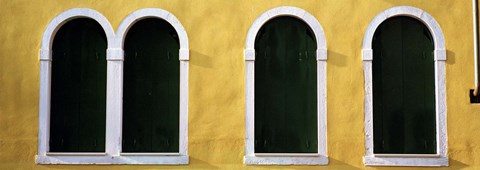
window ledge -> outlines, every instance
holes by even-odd
[[[328,163],[328,157],[319,155],[318,154],[312,155],[314,154],[289,154],[285,155],[277,154],[273,155],[271,154],[265,155],[261,154],[261,156],[257,154],[256,154],[252,156],[245,156],[244,159],[244,164],[251,165],[327,165]]]
[[[364,156],[363,161],[364,159],[364,164],[368,166],[448,166],[448,158],[439,156],[433,157],[436,155],[434,154],[430,155],[425,155],[419,156],[415,154],[410,155],[390,154],[378,154],[374,156]],[[393,156],[396,155],[395,157]]]
[[[133,156],[127,155],[116,156],[106,155],[62,155],[36,155],[36,163],[39,164],[140,164],[163,165],[184,165],[189,164],[189,157],[184,155],[180,155],[176,156],[172,155],[167,156],[165,155],[131,155]]]

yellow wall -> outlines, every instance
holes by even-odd
[[[474,78],[472,16],[471,0],[277,0],[273,1],[259,0],[78,0],[0,0],[0,169],[72,169],[77,168],[94,169],[115,167],[125,169],[167,168],[172,169],[240,169],[244,168],[257,169],[293,169],[301,166],[246,166],[242,164],[245,144],[244,140],[245,134],[245,73],[243,53],[247,31],[255,19],[266,10],[280,6],[294,6],[304,9],[316,17],[323,27],[327,38],[328,58],[327,75],[328,153],[330,162],[329,166],[306,166],[300,167],[307,169],[330,169],[365,168],[362,162],[364,151],[364,84],[361,51],[363,36],[367,26],[374,16],[386,9],[394,6],[407,5],[420,8],[431,14],[439,23],[445,35],[448,61],[446,65],[447,79],[448,149],[451,169],[468,168],[473,169],[480,168],[480,105],[469,104],[468,90],[473,88]],[[35,165],[34,160],[37,150],[39,81],[39,52],[42,35],[48,23],[58,14],[65,10],[79,7],[92,8],[105,15],[115,29],[128,14],[136,10],[149,7],[162,8],[174,14],[184,26],[189,37],[190,48],[189,131],[189,150],[190,162],[189,166],[156,166],[112,165],[105,166],[67,165]]]

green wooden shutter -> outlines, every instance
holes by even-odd
[[[56,34],[53,42],[51,100],[50,142],[50,152],[104,152],[105,148],[106,112],[106,56],[107,40],[102,28],[95,20],[82,18],[70,21],[63,25]]]
[[[255,153],[314,153],[318,152],[317,126],[317,78],[316,55],[316,43],[314,35],[310,28],[304,22],[292,17],[280,17],[271,20],[264,25],[258,33],[255,42],[255,49],[256,53],[255,60]]]
[[[179,80],[180,74],[179,51],[179,42],[177,34],[173,27],[166,21],[159,19],[150,18],[139,21],[130,29],[126,37],[124,47],[125,51],[124,72],[123,122],[123,137],[122,152],[179,152]]]
[[[424,24],[415,19],[408,17],[394,17],[381,24],[374,35],[373,46],[374,57],[373,62],[373,79],[374,151],[375,153],[416,154],[432,154],[436,153],[436,132],[435,109],[435,87],[433,49],[434,49],[432,37],[429,31]]]

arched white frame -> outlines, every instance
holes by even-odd
[[[443,33],[437,21],[428,13],[418,8],[407,6],[398,6],[386,10],[377,15],[370,23],[365,33],[363,42],[362,51],[365,85],[364,112],[365,140],[366,154],[364,160],[365,165],[374,166],[448,166],[447,147],[447,142],[446,99],[445,64],[446,58],[445,41]],[[422,154],[374,154],[373,149],[373,106],[372,73],[372,63],[373,59],[372,42],[374,34],[379,25],[386,20],[396,16],[406,16],[414,18],[425,24],[428,28],[434,39],[434,54],[435,76],[436,120],[436,129],[437,153],[432,155]]]
[[[187,134],[188,130],[188,63],[189,57],[188,42],[188,38],[185,30],[176,17],[172,14],[164,10],[149,8],[136,11],[127,16],[120,25],[116,35],[107,19],[101,14],[94,10],[86,8],[75,8],[63,12],[54,18],[49,24],[43,36],[40,52],[40,82],[39,127],[38,153],[36,157],[36,163],[41,164],[188,164],[189,162],[187,146],[188,142]],[[145,18],[160,18],[170,23],[176,29],[180,42],[180,51],[179,55],[180,65],[180,116],[179,153],[121,154],[122,128],[123,68],[124,53],[123,50],[123,42],[129,28],[138,21]],[[64,23],[77,18],[91,18],[98,22],[102,27],[106,35],[108,44],[107,53],[107,73],[106,138],[105,153],[49,153],[50,113],[51,75],[51,67],[52,55],[51,48],[55,34],[61,27]]]
[[[151,8],[146,8],[135,11],[126,17],[118,27],[116,37],[113,46],[110,50],[112,54],[111,59],[112,63],[108,70],[108,74],[114,75],[107,81],[110,83],[108,91],[113,95],[108,98],[107,106],[108,106],[115,110],[110,113],[115,115],[114,125],[106,127],[116,131],[107,137],[117,140],[111,148],[115,154],[126,160],[130,163],[141,164],[189,164],[188,149],[187,150],[188,141],[188,80],[189,58],[188,38],[185,30],[178,19],[174,15],[167,11],[161,9]],[[179,38],[180,47],[179,51],[180,69],[180,81],[179,132],[179,153],[121,153],[122,141],[122,122],[123,112],[122,108],[123,100],[123,88],[124,50],[123,52],[124,41],[130,28],[139,21],[146,18],[158,18],[164,20],[173,26],[176,31]]]
[[[66,164],[89,163],[96,163],[107,162],[109,153],[107,149],[105,153],[53,153],[49,152],[50,124],[51,88],[51,78],[52,46],[54,38],[58,30],[67,22],[77,18],[89,18],[94,20],[101,25],[107,38],[108,48],[112,45],[113,40],[115,36],[113,29],[107,19],[100,13],[94,10],[86,8],[75,8],[63,12],[50,21],[43,35],[40,53],[40,92],[39,105],[38,154],[36,157],[36,163],[43,164]],[[107,113],[106,121],[107,119],[107,124],[112,120]],[[106,134],[112,133],[107,130]],[[107,75],[108,78],[111,75]],[[108,144],[108,140],[105,142]]]
[[[244,164],[259,165],[289,165],[293,164],[298,165],[324,165],[328,164],[326,130],[327,125],[326,114],[326,63],[327,57],[326,40],[324,32],[322,27],[315,17],[306,11],[297,7],[283,6],[268,10],[258,17],[249,29],[246,40],[246,48],[244,53],[246,76],[246,122],[246,146],[244,160]],[[281,16],[289,16],[297,18],[305,22],[311,28],[315,35],[317,46],[317,102],[318,134],[318,153],[310,154],[255,154],[254,149],[254,103],[254,88],[255,86],[254,81],[255,51],[254,46],[256,37],[258,32],[265,23],[272,19]]]

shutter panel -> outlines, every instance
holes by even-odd
[[[124,47],[126,55],[124,65],[124,87],[123,110],[123,137],[122,152],[179,152],[179,80],[180,74],[179,51],[179,42],[177,34],[172,26],[167,22],[160,19],[149,18],[139,21],[130,29],[126,37]]]
[[[50,152],[104,152],[105,148],[106,102],[106,53],[107,43],[105,35],[101,26],[95,21],[91,19],[76,19],[68,22],[60,28],[55,37],[52,49],[53,53],[52,68],[51,119],[50,126]]]
[[[316,44],[314,34],[305,23],[295,18],[289,17],[280,17],[270,21],[263,26],[256,37],[255,46],[256,55],[255,64],[255,153],[314,153],[318,152],[317,117],[317,90],[316,49]]]
[[[433,49],[433,41],[427,28],[420,22],[412,18],[406,17],[396,17],[387,20],[379,26],[375,34],[373,45],[374,56],[373,65],[374,125],[374,153],[381,153],[412,154],[432,154],[436,153],[436,132],[435,109],[435,93]]]

